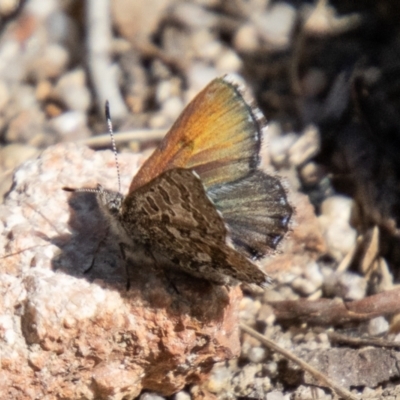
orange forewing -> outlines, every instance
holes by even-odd
[[[166,170],[178,167],[194,169],[200,176],[206,188],[219,184],[234,181],[247,175],[258,163],[258,156],[260,145],[260,124],[253,110],[246,102],[237,87],[224,78],[218,78],[213,81],[190,102],[164,138],[160,145],[143,165],[132,181],[129,192],[133,191],[147,183]]]

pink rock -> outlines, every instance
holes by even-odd
[[[92,193],[66,193],[61,187],[95,187],[98,182],[108,189],[116,189],[117,184],[114,157],[111,151],[95,152],[69,143],[49,148],[36,160],[26,162],[15,174],[13,187],[4,204],[0,206],[0,254],[4,254],[0,266],[0,316],[1,356],[0,399],[75,398],[117,399],[136,397],[143,388],[166,395],[176,393],[188,384],[202,382],[215,362],[231,359],[239,354],[238,309],[242,295],[240,288],[217,287],[183,275],[165,274],[151,265],[125,266],[117,241],[109,232]],[[122,154],[119,158],[124,193],[142,160],[140,155]],[[126,289],[127,273],[130,281],[130,290]]]

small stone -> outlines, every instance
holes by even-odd
[[[73,140],[74,137],[81,139],[87,136],[90,136],[90,132],[87,126],[86,114],[78,111],[69,111],[58,116],[49,121],[49,127],[54,130],[65,140]]]
[[[302,166],[299,172],[302,181],[305,186],[314,186],[318,184],[326,175],[326,174],[322,166],[312,161],[311,161]]]
[[[305,268],[304,273],[305,278],[309,280],[313,283],[316,288],[320,288],[324,282],[324,278],[319,266],[317,262],[313,261],[309,263],[308,263]]]
[[[236,32],[233,39],[233,44],[237,51],[247,53],[256,51],[259,47],[259,42],[257,30],[255,26],[250,23],[246,23],[239,28]]]
[[[161,104],[167,100],[172,96],[172,93],[171,80],[167,79],[169,80],[164,80],[158,83],[156,90],[156,95],[155,93],[156,100],[158,104]]]
[[[211,12],[197,4],[193,3],[185,2],[180,2],[172,11],[173,18],[177,20],[177,22],[192,29],[210,29],[216,27],[219,21],[217,15]]]
[[[256,15],[254,18],[254,22],[261,38],[276,49],[282,50],[287,48],[291,42],[291,33],[296,20],[296,11],[294,7],[284,2],[276,2],[266,12],[260,15]]]
[[[275,134],[269,140],[269,150],[273,164],[278,167],[287,164],[289,150],[294,143],[297,139],[297,135],[288,133],[290,134],[279,136]],[[276,124],[270,124],[268,127],[268,135],[271,130],[276,130]]]
[[[160,113],[157,113],[151,117],[149,121],[149,126],[151,129],[155,129],[168,128],[169,125],[168,120],[165,115],[164,115]]]
[[[191,400],[191,398],[190,394],[184,391],[180,391],[174,395],[174,400]]]
[[[221,53],[216,61],[216,69],[222,73],[237,73],[242,67],[242,62],[238,55],[233,51],[229,49],[224,49]]]
[[[313,282],[312,282],[307,279],[300,277],[298,277],[293,281],[291,285],[293,288],[295,290],[304,296],[308,296],[315,292],[317,289]]]
[[[53,86],[49,80],[42,80],[37,84],[36,89],[36,96],[37,100],[42,102],[46,100],[49,97],[53,90]]]
[[[352,228],[349,222],[353,204],[353,200],[344,196],[331,196],[322,203],[321,208],[322,215],[319,216],[318,220],[328,247],[328,253],[339,262],[351,251],[355,244],[357,236],[356,229]]]
[[[324,390],[318,387],[314,386],[304,386],[302,385],[297,388],[295,392],[296,394],[295,398],[302,399],[310,399],[314,398],[320,400],[332,400],[333,397],[329,394],[326,394]]]
[[[315,336],[315,340],[320,344],[324,344],[329,345],[330,343],[329,337],[328,337],[327,333],[323,332],[321,333],[320,333]]]
[[[267,304],[263,304],[260,309],[257,316],[257,323],[260,324],[272,325],[275,321],[275,315],[271,306]]]
[[[139,400],[165,400],[165,397],[163,397],[155,393],[147,392],[140,394]]]
[[[86,112],[91,104],[91,96],[86,84],[86,77],[83,69],[77,69],[62,76],[62,77],[55,86],[54,93],[66,106],[70,110],[75,111]]]
[[[275,391],[273,392],[267,393],[266,398],[266,400],[284,400],[284,396],[282,392],[279,392]]]
[[[263,364],[263,372],[269,376],[270,378],[274,378],[277,375],[278,371],[278,366],[277,362],[273,361]]]
[[[383,334],[387,332],[389,328],[389,324],[387,320],[382,316],[374,318],[368,322],[368,333],[372,336],[378,336]]]
[[[339,275],[332,273],[326,277],[325,282],[325,289],[326,293],[333,297],[334,296],[339,297],[348,301],[359,300],[364,298],[366,294],[367,284],[366,279],[356,274],[347,271]]]
[[[351,214],[354,201],[350,198],[345,196],[341,196],[337,195],[338,196],[332,196],[326,199],[321,205],[321,214],[329,217],[333,220],[350,221]]]
[[[6,17],[13,13],[16,10],[20,3],[20,0],[1,0],[0,3],[0,14],[2,17]]]
[[[39,81],[47,79],[54,79],[59,77],[65,70],[69,61],[69,54],[66,49],[62,46],[58,44],[53,44],[46,46],[42,55],[40,56],[36,57],[30,66],[29,73],[35,80]]]
[[[263,361],[266,357],[267,353],[265,348],[256,346],[257,347],[251,347],[251,348],[248,352],[247,356],[249,360],[250,361],[254,363],[259,363]]]
[[[210,376],[205,384],[205,388],[209,391],[213,393],[218,394],[228,389],[230,385],[230,380],[232,376],[232,371],[229,367],[229,364],[223,363],[219,363],[214,365]]]
[[[164,116],[171,120],[171,124],[174,122],[182,111],[183,107],[183,105],[182,101],[179,97],[175,96],[170,98],[163,103],[163,106],[161,112]]]
[[[202,29],[193,33],[191,37],[191,42],[193,50],[198,58],[204,61],[213,62],[219,57],[224,48],[221,42],[217,41],[213,33],[206,29]]]
[[[255,318],[255,316],[258,312],[261,307],[261,302],[257,300],[255,300],[249,297],[245,297],[241,300],[240,305],[240,310],[239,312],[240,318],[248,323],[251,323]]]
[[[310,160],[313,157],[319,153],[320,149],[320,137],[318,127],[311,125],[306,128],[302,134],[291,147],[289,151],[289,155],[290,163],[295,166],[299,166]]]
[[[201,90],[212,80],[220,75],[217,70],[213,67],[201,62],[197,62],[190,66],[187,74],[189,85],[189,89],[186,98],[187,101],[189,101]]]
[[[256,376],[262,371],[262,364],[246,364],[240,371],[232,380],[233,391],[236,396],[243,397],[248,397],[263,398],[265,393],[271,389],[271,383],[269,378],[265,377],[261,378]]]

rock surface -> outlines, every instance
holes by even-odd
[[[97,207],[94,193],[66,193],[61,187],[95,187],[98,182],[110,190],[117,186],[114,157],[111,151],[97,152],[71,144],[49,148],[37,159],[23,164],[16,172],[12,189],[0,209],[0,251],[2,255],[0,275],[0,358],[1,362],[0,395],[3,399],[59,398],[116,399],[137,397],[143,388],[164,395],[171,395],[191,383],[201,383],[215,362],[220,362],[238,355],[240,350],[237,319],[242,295],[239,287],[228,290],[224,287],[216,287],[182,275],[167,274],[150,266],[133,266],[122,261],[117,240],[111,236]],[[120,157],[123,193],[141,161],[139,156],[125,154]],[[127,291],[127,279],[131,285]]]

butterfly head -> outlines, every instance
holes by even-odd
[[[114,217],[118,215],[121,209],[122,204],[124,197],[121,193],[107,190],[100,185],[97,186],[96,194],[97,200],[100,207],[107,215]]]

